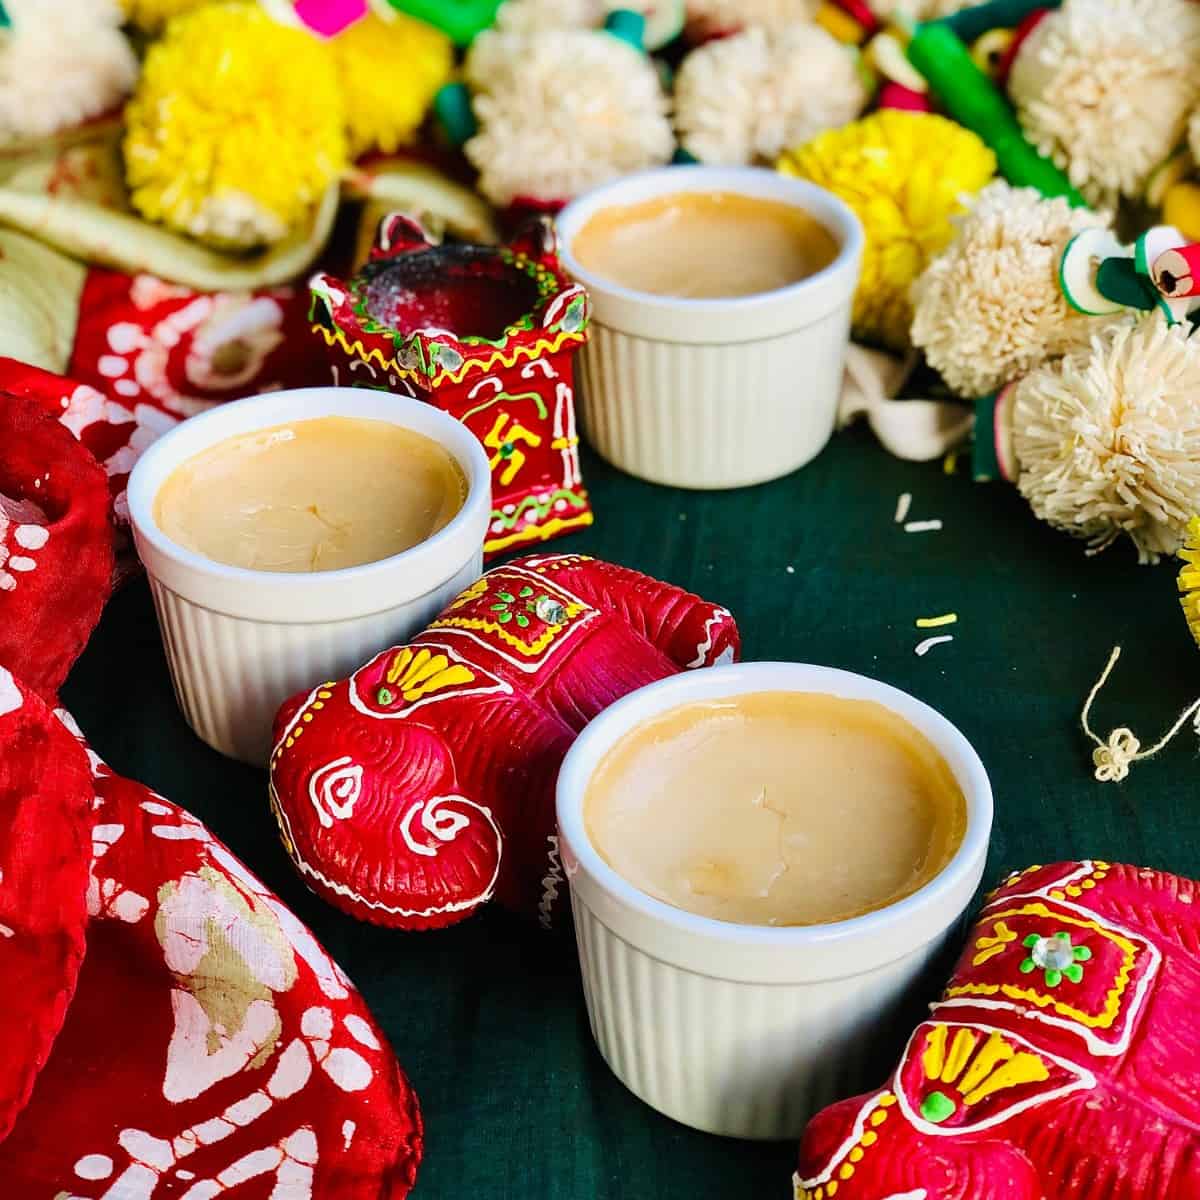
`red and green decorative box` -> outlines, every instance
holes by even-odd
[[[507,247],[432,243],[419,224],[394,214],[384,219],[367,265],[349,282],[320,274],[311,281],[311,327],[328,349],[335,383],[398,391],[429,401],[469,426],[490,454],[494,508],[484,551],[490,556],[542,542],[592,523],[591,507],[580,477],[572,357],[587,338],[588,295],[565,276],[558,261],[553,226],[544,218],[531,223]]]

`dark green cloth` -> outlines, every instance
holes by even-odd
[[[599,555],[660,576],[729,606],[740,621],[746,658],[806,660],[870,674],[914,693],[954,720],[978,749],[992,777],[997,813],[986,883],[1019,866],[1091,854],[1200,876],[1200,804],[1195,783],[1196,738],[1188,728],[1158,759],[1137,765],[1124,785],[1096,783],[1078,721],[1080,705],[1116,642],[1126,651],[1094,714],[1099,732],[1128,723],[1148,745],[1200,690],[1200,658],[1178,606],[1172,564],[1143,568],[1124,544],[1087,559],[1082,545],[1037,522],[1012,486],[971,483],[967,461],[959,475],[891,459],[860,429],[840,436],[815,463],[781,482],[731,493],[683,493],[636,482],[588,456],[583,466],[596,505],[596,525],[555,547]],[[572,941],[549,937],[493,910],[439,934],[399,935],[357,923],[320,903],[292,875],[265,800],[265,774],[227,761],[195,739],[176,710],[145,584],[138,581],[115,599],[64,692],[65,701],[103,757],[199,815],[305,919],[364,992],[419,1092],[427,1123],[427,1151],[416,1194],[426,1198],[488,1197],[701,1200],[789,1197],[793,1146],[745,1144],[694,1133],[660,1117],[623,1089],[600,1059],[589,1034]],[[958,612],[953,641],[916,658],[916,617]],[[942,532],[906,535],[893,519],[898,494],[912,492],[911,520],[941,518]],[[880,1054],[880,1077],[892,1063]]]

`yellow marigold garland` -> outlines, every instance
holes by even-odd
[[[804,145],[784,153],[776,164],[779,171],[809,180],[834,192],[853,209],[864,225],[866,240],[861,279],[854,303],[853,322],[857,335],[896,348],[906,347],[913,313],[908,288],[934,255],[948,244],[955,233],[951,218],[963,210],[963,198],[981,189],[995,171],[995,156],[977,136],[952,121],[933,114],[886,109],[838,129],[826,131]]]
[[[1190,630],[1200,646],[1200,517],[1193,516],[1188,523],[1184,545],[1178,556],[1185,562],[1178,572],[1178,582],[1183,610]]]
[[[352,156],[376,148],[389,153],[411,140],[441,86],[451,78],[454,62],[453,44],[447,37],[426,23],[397,13],[394,19],[384,20],[370,13],[327,43],[335,62],[342,87]]]
[[[302,223],[325,189],[347,165],[342,94],[333,61],[319,41],[304,31],[281,26],[257,6],[231,1],[212,4],[169,20],[164,37],[150,48],[137,89],[126,109],[125,162],[133,204],[146,217],[217,246],[244,247],[274,242]]]

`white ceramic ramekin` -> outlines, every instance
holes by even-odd
[[[869,1046],[881,1023],[895,1017],[912,985],[942,946],[972,898],[984,870],[992,818],[992,793],[982,762],[961,733],[940,714],[904,692],[861,676],[820,666],[765,661],[687,672],[644,687],[608,708],[585,729],[566,755],[557,784],[557,811],[561,854],[570,887],[588,1014],[598,1048],[616,1075],[647,1104],[686,1125],[712,1133],[755,1139],[797,1138],[815,1110],[877,1082],[885,1064],[870,1061]],[[654,715],[689,702],[771,690],[813,692],[878,702],[908,720],[941,752],[966,795],[968,815],[964,841],[946,868],[919,891],[883,909],[841,923],[789,928],[743,926],[690,914],[640,892],[609,866],[588,840],[583,813],[585,788],[604,755],[623,734]]]
[[[347,673],[373,653],[416,632],[482,571],[482,546],[492,505],[487,454],[464,425],[427,403],[385,392],[363,389],[320,387],[274,393],[230,403],[182,423],[150,447],[137,463],[128,484],[129,511],[137,549],[147,571],[177,699],[190,726],[205,742],[227,755],[260,766],[268,761],[273,717],[283,700],[300,690]],[[439,533],[402,554],[348,569],[300,574],[254,571],[213,562],[168,538],[155,521],[155,497],[166,479],[182,462],[225,438],[289,422],[328,416],[355,417],[386,421],[434,438],[457,459],[469,488],[463,508]]]
[[[849,335],[851,304],[859,273],[864,237],[858,218],[840,199],[815,185],[762,168],[677,166],[631,175],[591,191],[569,204],[557,218],[562,260],[570,274],[589,290],[593,308],[590,341],[581,349],[581,411],[586,437],[601,455],[620,468],[652,482],[697,489],[719,489],[759,483],[789,473],[811,460],[825,446],[834,428]],[[571,251],[574,237],[597,211],[682,192],[731,192],[794,204],[822,222],[840,243],[837,257],[827,268],[789,287],[746,297],[692,300],[653,295],[625,288],[582,267]],[[737,244],[712,246],[712,254],[737,255]]]

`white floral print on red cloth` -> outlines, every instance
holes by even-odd
[[[296,294],[290,287],[257,294],[239,293],[201,294],[147,275],[129,276],[112,271],[92,270],[85,284],[70,373],[125,403],[148,403],[181,419],[233,395],[283,385],[290,355],[277,354],[286,338],[289,307],[295,306]],[[302,321],[295,331],[307,349],[306,324]]]
[[[260,293],[197,293],[146,275],[132,276],[93,268],[85,283],[68,375],[58,375],[0,357],[0,390],[36,399],[89,448],[109,476],[114,516],[121,525],[129,522],[125,491],[129,474],[145,449],[182,419],[229,399],[324,379],[325,370],[308,334],[304,297],[287,287]]]
[[[74,1200],[187,1200],[338,1197],[400,1200],[412,1187],[421,1146],[421,1123],[415,1096],[359,995],[301,922],[196,819],[141,785],[116,775],[88,751],[94,798],[86,957],[64,1024],[10,1135],[0,1146],[0,1175],[12,1195],[56,1195]],[[4,718],[0,716],[0,756],[5,752]]]

